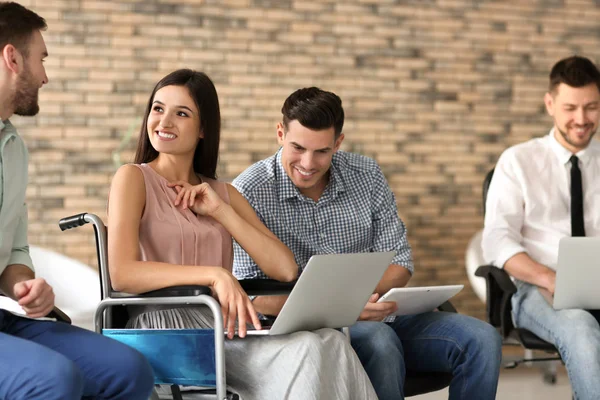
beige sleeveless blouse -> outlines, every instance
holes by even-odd
[[[232,238],[228,231],[219,223],[211,217],[197,215],[188,209],[182,210],[180,205],[175,207],[176,190],[167,186],[168,181],[154,170],[147,164],[133,164],[143,172],[146,190],[146,204],[141,218],[139,236],[142,261],[152,261],[183,265],[221,266],[231,271],[233,254],[232,245]],[[227,185],[223,182],[199,176],[203,182],[207,182],[218,195],[229,205],[230,201],[227,189]]]
[[[250,337],[225,341],[226,370],[228,387],[243,399],[278,399],[287,398],[313,400],[324,398],[342,400],[377,399],[371,384],[350,344],[340,333],[330,329],[322,329],[315,332],[298,332],[288,335]],[[146,204],[140,226],[140,244],[143,260],[148,260],[187,265],[214,265],[232,269],[232,238],[224,228],[210,217],[197,216],[192,212],[173,205],[176,195],[175,190],[167,186],[167,180],[159,175],[148,164],[135,165],[142,170],[146,186]],[[201,329],[215,326],[211,311],[205,306],[166,306],[129,306],[129,328],[144,329]],[[230,202],[226,184],[202,177],[226,202]]]

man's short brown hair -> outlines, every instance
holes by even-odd
[[[41,16],[19,4],[14,2],[0,2],[0,51],[2,51],[6,45],[10,44],[14,46],[24,57],[28,57],[28,45],[32,35],[37,30],[39,31],[47,28],[46,21]]]
[[[550,73],[549,80],[549,92],[553,93],[560,84],[563,83],[571,87],[578,88],[594,83],[600,92],[600,72],[594,63],[587,58],[579,56],[572,56],[558,61],[553,67]]]

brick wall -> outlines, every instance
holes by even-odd
[[[86,210],[104,217],[109,182],[114,171],[113,152],[124,161],[130,161],[143,107],[155,82],[172,70],[183,66],[205,71],[215,81],[222,105],[223,125],[220,176],[230,180],[252,163],[276,152],[275,128],[284,99],[295,89],[313,84],[341,95],[347,116],[345,149],[374,157],[381,165],[395,193],[401,216],[406,222],[417,265],[413,284],[466,283],[466,288],[454,301],[462,312],[483,317],[483,306],[468,285],[463,256],[470,237],[482,226],[480,183],[503,149],[512,144],[547,133],[552,121],[544,113],[542,100],[550,67],[560,58],[577,53],[596,59],[600,57],[598,1],[384,0],[142,0],[98,1],[74,0],[25,0],[21,1],[45,17],[50,25],[45,36],[50,55],[46,64],[50,82],[41,92],[41,112],[37,118],[14,118],[31,150],[29,200],[30,212],[30,241],[95,265],[95,250],[90,229],[60,234],[56,223],[61,216]],[[135,131],[132,143],[121,143],[130,130]]]

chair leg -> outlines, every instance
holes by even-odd
[[[556,361],[552,361],[547,363],[542,367],[543,375],[543,381],[546,383],[553,385],[557,382],[557,363]]]
[[[530,360],[533,359],[533,351],[530,349],[525,349],[524,352],[524,360],[525,360],[529,360],[524,362],[524,364],[529,367],[531,367],[531,361]]]
[[[178,385],[171,385],[171,389],[173,398],[173,400],[183,400],[183,398],[181,392],[181,391]]]

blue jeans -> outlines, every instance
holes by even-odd
[[[520,281],[515,281],[518,291],[512,296],[513,320],[516,327],[527,329],[546,341],[555,345],[564,361],[569,377],[575,399],[600,399],[600,325],[598,321],[598,311],[589,311],[577,309],[559,310],[554,310],[540,293],[537,287]]]
[[[19,317],[0,309],[0,399],[15,400],[78,400],[82,398],[121,400],[147,400],[153,388],[153,372],[147,360],[137,351],[123,344],[89,331],[60,322],[44,321],[37,321]]]
[[[454,313],[438,312],[429,312],[416,315],[397,317],[395,321],[390,323],[359,321],[350,328],[351,343],[371,381],[380,400],[393,400],[404,399],[404,385],[406,370],[450,372],[454,375],[449,388],[450,400],[467,399],[491,400],[495,399],[501,363],[501,337],[491,325],[474,318]]]

